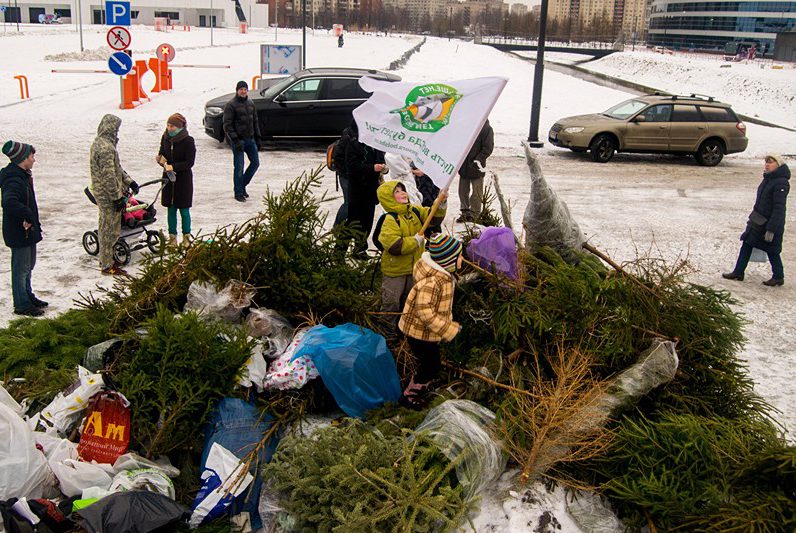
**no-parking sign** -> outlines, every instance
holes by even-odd
[[[172,61],[176,54],[176,52],[173,46],[167,43],[163,43],[158,46],[155,51],[158,58],[163,61],[168,62]]]

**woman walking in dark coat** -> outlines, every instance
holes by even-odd
[[[744,272],[752,253],[753,248],[757,248],[767,253],[772,269],[772,277],[762,284],[769,286],[780,286],[784,284],[784,269],[781,257],[782,246],[785,223],[786,204],[789,187],[790,170],[780,155],[766,155],[763,178],[758,188],[753,210],[749,217],[746,228],[741,237],[742,244],[735,268],[732,272],[722,274],[723,278],[741,281],[744,279]]]
[[[168,172],[173,171],[175,178],[174,182],[170,181],[164,187],[162,195],[162,205],[168,208],[168,219],[169,245],[177,245],[177,214],[179,210],[184,245],[192,241],[190,208],[192,205],[193,187],[192,168],[195,161],[196,151],[194,139],[188,134],[186,118],[178,112],[168,117],[166,129],[161,138],[160,147],[156,160],[164,169],[163,177],[168,179]]]

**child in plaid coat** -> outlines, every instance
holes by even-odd
[[[437,375],[441,366],[439,342],[450,341],[459,333],[461,325],[453,320],[452,309],[455,282],[453,274],[461,265],[463,247],[460,241],[449,235],[435,234],[428,240],[428,251],[423,253],[413,270],[414,285],[407,298],[399,324],[399,328],[406,336],[414,357],[418,364],[418,368],[404,392],[400,400],[401,405],[414,408],[422,408],[426,401],[425,397],[431,382]]]

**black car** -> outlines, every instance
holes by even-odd
[[[258,113],[261,134],[264,139],[290,138],[295,139],[330,138],[338,137],[351,122],[353,110],[371,96],[359,86],[359,79],[364,76],[390,81],[399,81],[401,77],[380,71],[350,68],[313,68],[300,71],[290,76],[263,80],[265,87],[249,93]],[[211,100],[206,105],[203,123],[207,134],[219,141],[224,141],[223,124],[223,110],[225,105],[235,94],[231,93]]]

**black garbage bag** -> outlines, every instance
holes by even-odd
[[[130,491],[112,494],[79,511],[81,519],[78,523],[90,533],[147,533],[167,525],[186,519],[189,515],[189,510],[184,506],[161,494],[145,491]]]

